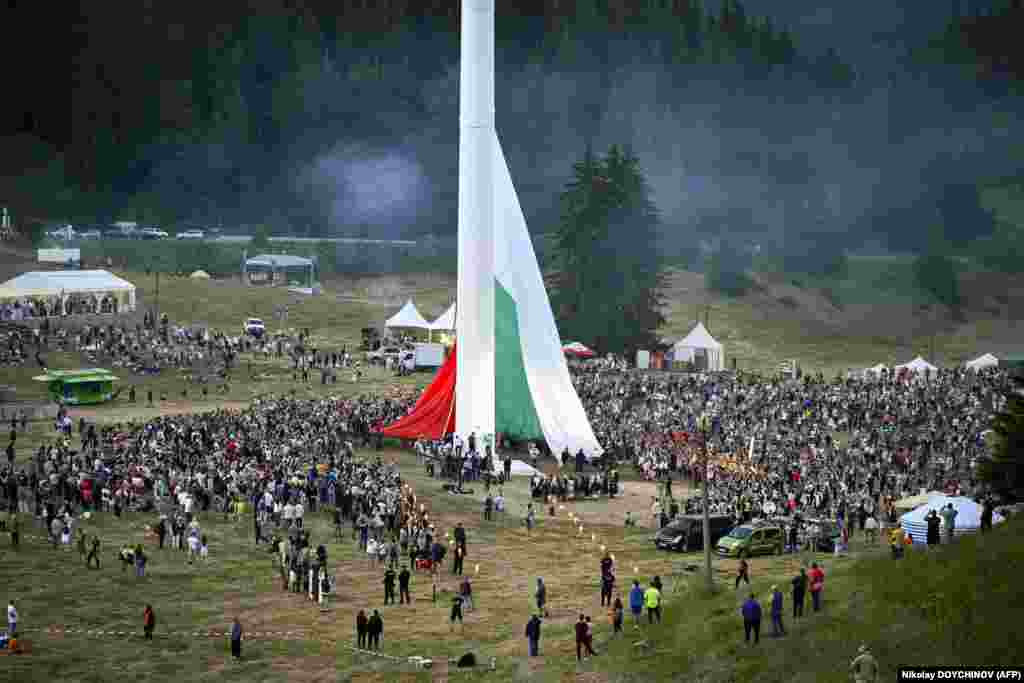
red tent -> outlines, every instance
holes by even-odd
[[[385,436],[411,440],[422,438],[437,440],[454,431],[455,423],[456,350],[454,346],[434,379],[421,396],[411,412],[392,424],[384,427],[380,432]]]

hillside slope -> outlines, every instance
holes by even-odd
[[[916,548],[900,561],[891,559],[886,550],[874,549],[857,559],[811,558],[823,563],[826,574],[824,611],[813,614],[808,603],[805,618],[793,621],[790,582],[799,561],[785,573],[773,573],[771,560],[753,560],[753,591],[765,610],[760,646],[745,646],[738,606],[751,593],[745,585],[737,592],[724,583],[712,598],[703,593],[701,577],[693,574],[686,581],[693,588],[668,601],[663,626],[644,629],[652,650],[638,652],[635,633],[612,644],[605,662],[620,674],[616,680],[682,680],[699,682],[818,683],[850,681],[848,667],[861,643],[868,644],[881,667],[879,681],[897,680],[896,668],[914,666],[1020,666],[1019,635],[1015,626],[1024,616],[1024,597],[1016,577],[1024,567],[1023,520],[1015,520],[997,527],[989,536],[968,536],[933,552]],[[772,584],[779,585],[784,594],[786,638],[772,639],[768,609]]]

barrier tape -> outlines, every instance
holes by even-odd
[[[279,640],[304,640],[338,645],[353,653],[371,656],[397,662],[408,662],[421,661],[428,658],[412,656],[399,656],[389,655],[378,651],[362,649],[351,645],[342,645],[331,639],[310,637],[306,631],[255,631],[243,633],[242,640],[274,639]],[[95,636],[107,637],[111,636],[138,639],[144,639],[144,635],[137,630],[131,631],[109,628],[93,628],[52,626],[44,628],[19,628],[18,633],[51,635],[56,636],[69,635],[90,637]],[[229,631],[172,631],[168,632],[153,632],[153,638],[226,638],[230,636]]]

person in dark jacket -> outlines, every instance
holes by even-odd
[[[394,598],[396,574],[394,570],[390,567],[385,571],[384,580],[384,605],[393,604],[395,600]]]
[[[410,585],[411,574],[407,566],[403,566],[402,570],[398,575],[400,598],[400,604],[411,604]]]
[[[144,638],[148,640],[152,640],[156,622],[154,610],[151,605],[147,604],[145,608],[143,617],[144,623]]]
[[[931,510],[925,518],[927,524],[926,541],[929,547],[940,544],[940,519],[935,510]]]
[[[753,633],[755,645],[759,643],[759,635],[762,612],[760,603],[756,599],[755,595],[751,593],[749,598],[742,606],[741,610],[744,622],[745,641],[749,644],[751,633]]]
[[[369,649],[374,650],[379,650],[383,629],[383,621],[378,610],[374,610],[373,615],[368,619],[367,630]]]
[[[367,641],[368,619],[364,610],[360,610],[356,617],[357,645],[357,649],[366,649]]]
[[[537,587],[535,595],[538,612],[545,617],[549,614],[546,609],[546,587],[542,578],[537,578]]]
[[[795,619],[803,616],[803,612],[808,580],[805,569],[801,568],[799,574],[791,581],[793,588],[793,618]]]
[[[773,637],[780,637],[785,635],[785,631],[782,619],[783,601],[783,595],[777,586],[772,585],[772,592],[771,615],[772,619],[773,633]]]
[[[528,640],[529,657],[535,657],[539,655],[539,642],[541,634],[541,620],[537,615],[533,615],[527,624],[525,633]]]
[[[592,648],[588,637],[589,633],[589,627],[585,615],[581,614],[578,621],[575,625],[576,649],[577,657],[578,661],[582,661],[583,657],[583,652],[585,649],[590,656],[596,655]]]
[[[990,499],[986,498],[983,502],[980,524],[980,530],[982,533],[986,533],[992,530],[994,506]]]
[[[231,633],[231,654],[235,661],[241,660],[241,642],[243,634],[243,630],[239,620],[236,616],[233,622]]]

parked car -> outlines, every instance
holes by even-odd
[[[78,238],[82,240],[90,240],[95,239],[97,240],[102,238],[101,232],[97,229],[92,229],[79,233]]]
[[[243,333],[258,339],[263,337],[266,332],[266,329],[263,320],[256,318],[248,318],[243,327]]]
[[[195,229],[191,229],[177,234],[177,240],[202,240],[206,237],[202,230]]]
[[[742,558],[760,554],[773,554],[780,555],[784,552],[785,538],[785,531],[781,525],[770,523],[747,524],[734,528],[730,533],[719,540],[716,547],[716,551],[720,556]]]
[[[410,347],[402,347],[395,345],[385,345],[376,350],[367,353],[367,362],[370,364],[387,364],[388,361],[397,359],[405,352],[412,350]]]
[[[157,228],[148,227],[143,229],[138,233],[140,238],[149,240],[162,239],[169,237],[168,233]]]
[[[658,531],[655,537],[656,548],[684,552],[694,551],[703,549],[703,514],[680,516]],[[734,525],[733,517],[726,515],[709,515],[712,548],[716,545],[720,539],[728,534]]]

